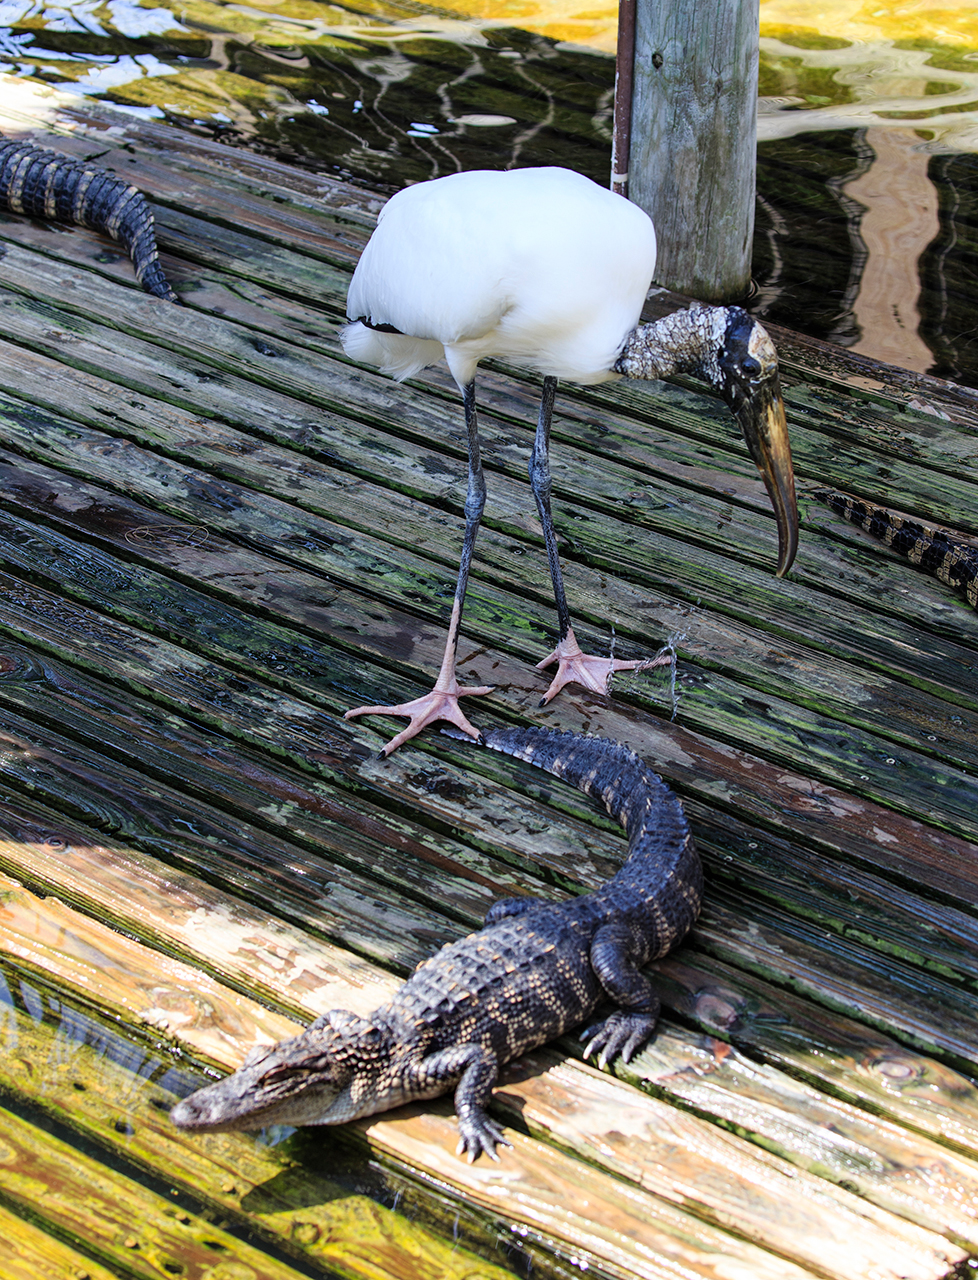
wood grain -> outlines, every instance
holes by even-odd
[[[65,234],[4,214],[0,336],[0,859],[10,881],[3,945],[18,973],[167,1048],[230,1069],[256,1038],[281,1034],[333,1002],[363,1011],[443,941],[474,927],[498,894],[564,895],[600,884],[622,858],[622,838],[576,794],[523,767],[432,734],[379,762],[382,723],[344,723],[349,705],[414,695],[439,662],[461,535],[464,461],[457,394],[443,370],[399,386],[344,359],[335,336],[348,274],[380,202],[341,183],[87,106],[58,116],[67,152],[97,152],[154,196],[164,260],[187,305],[174,309],[141,296],[112,246],[81,228]],[[109,1075],[98,1099],[30,1081],[23,1115],[44,1150],[46,1117],[121,1161],[130,1180],[199,1177],[207,1206],[254,1230],[256,1255],[331,1267],[361,1220],[365,1244],[350,1273],[369,1275],[372,1249],[391,1275],[438,1275],[457,1219],[488,1260],[506,1257],[491,1241],[522,1238],[538,1275],[749,1277],[955,1275],[976,1243],[978,890],[976,614],[802,495],[803,545],[789,581],[772,578],[774,531],[767,498],[724,406],[692,382],[561,389],[554,429],[555,497],[571,606],[587,642],[639,657],[676,637],[678,711],[662,673],[618,679],[611,699],[570,694],[543,711],[533,663],[553,640],[552,600],[525,474],[539,385],[532,376],[497,365],[479,376],[490,499],[463,630],[462,673],[497,686],[477,707],[477,723],[544,723],[617,737],[646,755],[683,796],[708,868],[707,910],[685,949],[655,967],[666,1010],[657,1040],[612,1076],[580,1063],[573,1040],[513,1065],[494,1104],[517,1140],[497,1170],[458,1162],[449,1101],[329,1135],[374,1162],[431,1230],[362,1198],[344,1215],[316,1171],[335,1149],[308,1134],[285,1181],[255,1154],[175,1137],[149,1101],[134,1135],[108,1129],[122,1117]],[[782,334],[784,375],[799,478],[892,497],[899,508],[975,533],[977,399],[965,390]],[[251,1172],[248,1206],[221,1192],[216,1170],[235,1157]],[[0,126],[58,142],[4,104]],[[28,1247],[65,1236],[55,1214]],[[287,1183],[320,1206],[270,1199]]]

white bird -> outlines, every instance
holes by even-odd
[[[740,308],[695,307],[643,326],[638,323],[654,270],[657,246],[651,220],[638,206],[571,171],[558,168],[465,172],[407,187],[389,200],[359,261],[348,293],[348,324],[340,337],[349,356],[403,380],[444,357],[463,397],[469,457],[465,534],[445,654],[433,691],[407,704],[352,709],[346,717],[375,713],[407,716],[411,723],[385,746],[387,755],[434,720],[448,719],[472,737],[480,737],[458,706],[460,696],[490,693],[490,687],[459,688],[455,673],[459,629],[474,545],[485,502],[475,403],[475,372],[480,359],[496,356],[544,375],[541,411],[528,469],[548,553],[558,619],[558,644],[539,667],[559,663],[543,703],[572,681],[603,693],[612,671],[644,664],[584,654],[575,640],[565,596],[550,506],[549,436],[557,379],[590,385],[625,376],[650,380],[679,372],[695,373],[717,389],[737,415],[776,512],[780,542],[778,576],[786,572],[795,556],[798,523],[791,458],[775,350],[766,331]]]

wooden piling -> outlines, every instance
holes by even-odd
[[[729,303],[743,298],[749,290],[755,190],[759,20],[758,0],[677,0],[667,5],[637,0],[630,137],[627,149],[619,142],[615,150],[628,156],[628,195],[653,218],[660,242],[655,282],[705,301]]]

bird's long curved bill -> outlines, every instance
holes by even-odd
[[[796,501],[793,467],[784,404],[777,377],[761,385],[739,410],[738,416],[747,445],[767,488],[776,515],[779,537],[778,577],[783,576],[791,566],[797,550],[799,520]]]

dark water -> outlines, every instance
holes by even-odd
[[[195,10],[146,10],[115,0],[111,20],[84,0],[65,10],[44,10],[27,0],[0,0],[0,58],[20,74],[131,106],[202,135],[392,192],[404,184],[464,169],[558,164],[608,183],[614,59],[511,28],[459,23],[425,32],[423,18],[392,28],[389,6],[382,17],[337,29],[335,7],[302,0],[272,14],[243,5],[209,6],[202,20]],[[875,159],[866,128],[828,128],[759,143],[757,221],[754,247],[755,313],[783,325],[872,355],[873,322],[856,315],[868,252],[861,230],[864,208],[844,191]],[[936,187],[938,232],[922,250],[918,267],[921,292],[911,324],[925,344],[922,359],[896,361],[978,387],[978,153],[954,149],[925,157],[926,179]],[[845,108],[854,92],[824,67],[799,68],[798,58],[762,58],[762,94],[789,107]],[[214,33],[214,14],[240,29]]]

